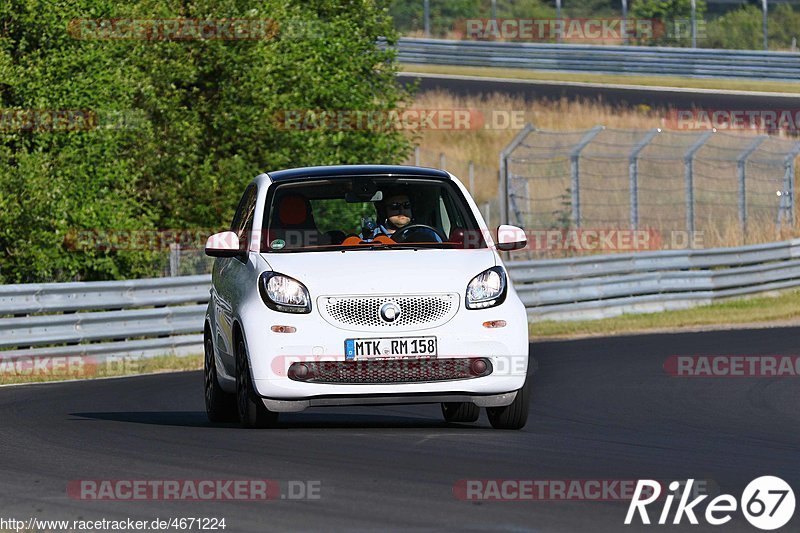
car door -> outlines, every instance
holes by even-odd
[[[243,298],[243,293],[249,285],[244,278],[254,267],[248,250],[255,210],[258,190],[256,184],[250,184],[245,191],[238,206],[231,225],[231,231],[237,234],[243,254],[235,257],[217,259],[214,267],[212,296],[215,300],[215,320],[217,345],[226,374],[233,375],[234,369],[233,325],[239,303]]]

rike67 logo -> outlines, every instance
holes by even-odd
[[[744,490],[739,502],[733,495],[721,494],[709,501],[705,509],[704,518],[709,525],[722,525],[728,523],[740,504],[742,513],[750,524],[761,530],[775,530],[787,524],[794,514],[795,506],[795,495],[790,485],[780,478],[772,476],[762,476],[750,482]],[[695,509],[708,495],[700,495],[689,501],[694,480],[689,478],[683,490],[680,483],[675,481],[669,484],[669,492],[663,500],[663,506],[656,523],[662,525],[668,524],[673,502],[677,496],[679,500],[671,523],[677,525],[685,516],[689,523],[695,525],[699,524]],[[653,480],[638,480],[624,523],[630,525],[637,513],[642,524],[649,525],[651,520],[646,507],[661,499],[662,488],[658,482]]]

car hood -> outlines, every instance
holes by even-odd
[[[443,293],[447,292],[464,293],[468,283],[474,276],[497,264],[494,252],[489,248],[474,250],[356,250],[341,252],[277,253],[261,254],[269,269],[292,277],[306,285],[313,299],[326,295],[397,294]]]

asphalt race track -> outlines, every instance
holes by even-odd
[[[419,91],[442,90],[461,96],[488,94],[496,92],[530,99],[541,98],[553,100],[564,98],[571,100],[583,99],[590,100],[600,100],[616,106],[626,106],[647,105],[654,108],[689,109],[693,108],[735,110],[800,109],[800,95],[791,95],[780,93],[760,93],[706,89],[682,89],[678,88],[634,86],[505,79],[424,74],[399,73],[397,80],[404,84],[419,79]]]
[[[2,518],[143,519],[178,517],[225,517],[228,531],[305,530],[375,531],[405,529],[416,530],[671,531],[671,526],[623,526],[627,505],[620,502],[553,501],[469,502],[454,498],[453,484],[464,479],[708,479],[738,499],[747,482],[762,475],[779,475],[796,489],[800,486],[800,378],[670,378],[661,366],[669,355],[798,355],[800,328],[650,335],[536,343],[530,346],[539,367],[534,374],[532,414],[524,431],[491,430],[484,413],[476,425],[443,423],[438,406],[402,406],[363,408],[321,408],[283,416],[279,430],[244,430],[234,425],[209,425],[203,409],[201,372],[175,373],[128,378],[0,388],[0,477]],[[86,501],[66,496],[70,479],[256,479],[320,481],[320,499],[297,501]],[[724,527],[682,525],[681,531],[757,531],[739,513]],[[784,530],[797,530],[800,520],[797,513]],[[650,512],[655,521],[661,508]]]

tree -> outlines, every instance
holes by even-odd
[[[6,127],[0,138],[0,281],[19,282],[50,280],[122,278],[155,274],[164,255],[162,250],[74,250],[74,232],[226,227],[245,184],[259,173],[280,168],[320,164],[397,162],[406,156],[411,146],[403,131],[292,131],[281,128],[275,117],[288,110],[358,110],[384,112],[407,105],[411,95],[395,83],[397,67],[392,46],[397,37],[385,6],[370,0],[243,1],[233,0],[147,0],[137,3],[97,0],[58,2],[39,0],[7,0],[0,7],[0,108],[10,110],[86,110],[96,119],[91,126],[61,129]],[[255,40],[201,39],[110,39],[91,21],[127,18],[141,20],[222,20],[270,21],[271,30]]]
[[[638,40],[638,44],[653,45],[691,46],[691,0],[637,0],[632,4],[629,14],[629,18],[652,21],[655,23],[652,38],[648,35]],[[702,40],[704,36],[705,24],[703,18],[707,8],[705,0],[696,0],[696,18],[698,26],[698,46],[702,45]]]

